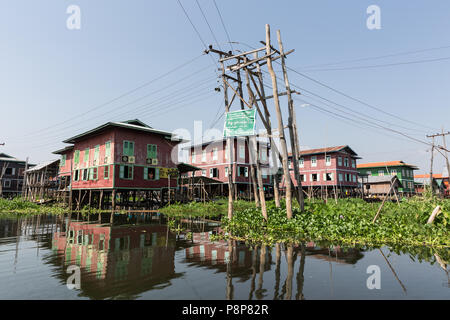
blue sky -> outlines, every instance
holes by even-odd
[[[108,121],[138,118],[156,128],[171,130],[182,128],[193,130],[194,121],[202,120],[205,130],[212,125],[221,131],[223,124],[223,93],[213,91],[217,85],[216,67],[210,57],[201,55],[204,47],[176,0],[157,1],[89,0],[56,1],[48,0],[32,1],[10,0],[0,2],[0,143],[5,142],[0,151],[36,162],[56,158],[51,152],[63,146],[61,140]],[[265,39],[265,24],[270,23],[272,30],[272,39],[276,40],[276,30],[281,29],[285,48],[297,50],[287,58],[288,66],[314,79],[365,103],[356,102],[293,72],[288,74],[292,83],[330,101],[359,112],[385,126],[426,142],[425,135],[437,132],[443,126],[450,131],[450,116],[449,99],[450,58],[450,1],[434,1],[431,6],[428,1],[252,1],[216,0],[228,31],[235,49],[244,50],[262,45],[258,42]],[[349,144],[366,161],[402,160],[418,165],[423,173],[429,171],[430,147],[383,129],[367,128],[364,124],[346,121],[309,106],[300,107],[304,102],[296,101],[301,144],[310,147]],[[212,0],[198,0],[221,47],[229,48],[227,37]],[[181,0],[183,5],[207,45],[216,43],[203,18],[195,0]],[[81,30],[70,30],[66,28],[67,7],[73,4],[81,8]],[[381,8],[381,30],[370,30],[366,27],[367,7],[374,4]],[[330,103],[312,100],[310,94],[303,91],[303,100],[343,116],[347,115],[331,107]],[[443,157],[436,153],[434,171],[441,172],[444,164]],[[412,122],[405,122],[371,108],[367,104]],[[443,59],[434,62],[386,65],[435,59]],[[182,65],[178,70],[154,82],[147,83]],[[377,57],[394,54],[390,57],[357,61],[353,60]],[[328,64],[348,60],[354,61],[333,65]],[[128,95],[122,95],[140,87]],[[421,51],[409,54],[398,53]]]

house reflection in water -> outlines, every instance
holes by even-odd
[[[54,234],[52,245],[53,250],[57,252],[59,257],[63,259],[65,268],[70,265],[76,265],[81,267],[81,288],[82,294],[94,299],[115,298],[132,298],[138,294],[149,290],[156,286],[170,285],[170,280],[179,276],[175,272],[174,262],[175,244],[175,235],[169,232],[166,226],[156,225],[116,226],[96,224],[90,224],[83,222],[71,222],[67,227],[67,231]]]
[[[233,269],[234,276],[239,276],[247,280],[252,273],[252,268],[260,268],[259,264],[261,259],[260,251],[252,248],[236,240],[231,251],[227,241],[222,240],[211,242],[210,236],[219,231],[217,230],[206,232],[193,233],[192,240],[192,246],[185,249],[185,254],[186,262],[210,268],[219,269],[217,270],[226,272],[226,265],[230,262]],[[264,267],[264,271],[271,270],[272,258],[269,250],[265,251]]]

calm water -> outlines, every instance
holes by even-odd
[[[178,239],[160,221],[141,217],[121,217],[114,225],[79,221],[72,217],[37,216],[31,218],[11,219],[0,218],[0,299],[228,299],[450,299],[450,286],[449,271],[444,258],[448,260],[449,252],[444,250],[434,251],[428,248],[402,248],[394,250],[389,248],[344,248],[337,246],[321,246],[312,242],[294,247],[283,246],[251,248],[239,243],[231,244],[225,241],[213,242],[207,240],[215,228],[193,225],[194,236],[190,239]],[[67,269],[71,264],[81,267],[81,288],[70,290],[66,285],[68,276]],[[379,267],[381,289],[368,290],[366,282],[369,275],[366,269],[373,264]]]

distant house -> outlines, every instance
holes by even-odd
[[[449,192],[448,187],[449,189],[449,180],[448,176],[444,176],[443,174],[433,174],[433,179],[431,183],[430,178],[430,174],[422,174],[418,175],[414,175],[414,180],[416,188],[416,193],[423,193],[428,185],[429,187],[432,182],[432,187],[434,192],[438,194],[447,195]]]
[[[71,145],[54,152],[61,155],[60,166],[60,177],[72,178],[70,184],[71,189],[76,192],[80,201],[82,192],[89,191],[89,200],[94,191],[97,200],[105,193],[114,195],[118,192],[124,194],[123,200],[128,202],[129,197],[125,196],[126,192],[147,191],[163,191],[161,189],[176,188],[178,175],[177,164],[172,158],[172,154],[177,155],[176,147],[182,140],[176,137],[172,133],[152,128],[138,119],[120,122],[110,122],[62,141]]]
[[[418,167],[406,163],[402,161],[388,161],[386,162],[382,162],[368,163],[358,164],[357,168],[360,176],[366,176],[371,177],[391,175],[395,175],[399,180],[402,186],[397,190],[401,193],[415,193],[414,180],[414,170],[418,170]]]
[[[220,188],[217,192],[223,193],[223,186],[228,187],[228,168],[230,163],[226,138],[221,140],[211,141],[186,147],[185,149],[189,150],[189,164],[201,169],[195,172],[195,177],[206,177],[209,184],[214,184]],[[251,163],[255,163],[251,158],[248,144],[245,138],[235,138],[233,144],[233,156],[232,162],[234,165],[234,170],[232,174],[232,178],[238,193],[249,195],[252,185],[250,170]],[[269,154],[270,148],[269,144],[259,141],[259,155],[263,184],[269,187],[272,180],[269,170]]]
[[[0,153],[0,197],[14,197],[20,195],[22,191],[26,161],[20,160],[14,157],[4,153]],[[35,165],[29,164],[29,168]]]
[[[384,176],[368,176],[366,181],[363,177],[359,177],[359,181],[363,186],[365,195],[387,195],[391,191],[391,194],[398,193],[398,189],[403,188],[403,186],[400,181],[396,175],[388,175]],[[392,186],[392,191],[391,188],[391,184]]]
[[[337,146],[317,149],[301,150],[300,153],[299,165],[300,177],[303,188],[309,188],[326,187],[332,189],[337,189],[344,192],[353,191],[358,187],[358,181],[357,160],[361,158],[346,144],[341,146]],[[291,178],[296,186],[295,174],[292,160],[292,156],[290,153],[289,158],[289,167],[291,171]]]

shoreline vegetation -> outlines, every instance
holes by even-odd
[[[213,239],[230,239],[244,241],[250,243],[264,243],[269,245],[279,242],[298,243],[306,241],[326,241],[350,245],[388,245],[429,246],[445,248],[450,247],[450,201],[431,196],[407,198],[399,203],[393,202],[385,202],[377,221],[371,223],[378,210],[379,203],[368,203],[361,199],[349,199],[329,200],[327,204],[320,200],[305,200],[305,211],[301,213],[298,204],[294,202],[292,219],[287,219],[285,205],[283,200],[280,209],[276,207],[274,201],[267,201],[268,221],[264,220],[260,208],[255,207],[254,202],[239,200],[234,202],[233,219],[227,220],[227,199],[220,199],[214,202],[193,202],[185,204],[176,203],[157,210],[169,219],[172,226],[182,219],[212,219],[220,222],[223,233],[213,236]],[[40,205],[17,198],[12,200],[0,199],[0,217],[40,214],[63,214],[69,212],[62,204]],[[80,212],[84,215],[96,214],[111,211],[84,207]],[[431,224],[426,224],[430,214],[439,205],[442,211]],[[128,213],[128,210],[117,210],[116,213]]]
[[[221,216],[221,226],[224,232],[218,235],[213,236],[213,239],[230,239],[253,243],[263,243],[270,245],[280,242],[299,243],[306,241],[325,241],[350,245],[385,245],[430,246],[444,248],[450,247],[450,200],[446,200],[435,197],[428,197],[422,198],[414,197],[402,201],[398,204],[394,202],[386,202],[383,207],[375,223],[371,223],[378,210],[380,203],[368,203],[361,199],[340,199],[336,202],[330,199],[327,204],[319,200],[305,201],[305,211],[301,213],[298,204],[294,201],[293,212],[295,216],[291,219],[287,219],[285,206],[283,200],[280,208],[276,208],[274,201],[267,201],[268,220],[264,221],[260,207],[256,208],[253,202],[235,201],[233,219],[228,220],[226,201],[222,200],[215,203],[204,203],[175,204],[160,209],[161,213],[172,219],[185,218],[206,218],[215,219]],[[437,216],[432,224],[426,224],[433,210],[438,204],[443,212]]]

